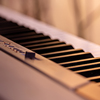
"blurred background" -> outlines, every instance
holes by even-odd
[[[58,28],[64,31],[68,32],[72,34],[83,38],[87,40],[91,41],[100,45],[100,0],[0,0],[0,4],[15,10],[19,12],[23,13],[32,17],[39,20]]]

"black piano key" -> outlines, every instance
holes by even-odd
[[[58,56],[64,55],[67,55],[76,53],[85,52],[81,49],[72,49],[70,50],[63,50],[58,52],[46,53],[42,54],[42,56],[47,57],[45,58]]]
[[[13,26],[17,26],[19,25],[10,21],[3,21],[5,22],[0,22],[0,26],[1,28],[4,27]]]
[[[100,82],[100,78],[96,78],[98,79],[93,79],[90,81]]]
[[[33,38],[44,37],[44,35],[42,34],[37,34],[34,36],[27,36],[14,38],[12,39],[15,41],[25,40]]]
[[[18,34],[16,34],[6,35],[6,37],[12,39],[13,37],[13,39],[21,37],[20,38],[22,37],[35,35],[37,34],[33,31],[34,32],[28,32],[20,34],[22,33]]]
[[[59,63],[71,61],[82,59],[91,58],[93,57],[91,53],[78,53],[74,54],[68,55],[63,56],[51,57],[49,59],[57,63]]]
[[[75,68],[71,68],[69,67],[70,70],[75,71],[86,69],[95,68],[100,67],[100,62],[96,62],[98,63],[93,63],[87,64],[80,66],[76,66]]]
[[[86,64],[96,62],[100,62],[100,58],[87,58],[89,59],[80,60],[68,62],[61,63],[60,65],[65,66],[63,67],[68,67],[73,66]]]
[[[78,72],[78,74],[80,74],[86,77],[88,77],[99,76],[100,74],[100,69],[96,69],[98,70],[93,70],[81,72]]]
[[[26,28],[23,26],[9,26],[7,27],[0,27],[0,31],[9,30],[21,28]]]
[[[16,29],[6,30],[0,31],[0,34],[4,36],[5,36],[9,34],[18,34],[27,32],[31,32],[34,31],[27,28],[18,28]]]
[[[30,49],[40,54],[45,53],[57,51],[64,50],[73,49],[73,46],[64,44],[63,45],[51,46],[40,48]]]
[[[19,34],[23,36],[18,37],[20,36],[16,37],[13,37],[13,40],[16,41],[24,40],[34,38],[43,37],[45,36],[41,33],[38,34],[34,32],[35,33],[31,34],[33,32],[27,32],[29,33]],[[28,34],[29,34],[29,35],[28,36]]]
[[[43,47],[51,46],[55,45],[66,44],[63,42],[54,41],[54,42],[43,43],[41,44],[31,45],[25,46],[30,49],[31,49]]]
[[[56,39],[52,40],[49,38],[47,39],[37,40],[33,41],[29,41],[20,43],[22,45],[26,47],[26,46],[31,45],[35,45],[38,44],[36,45],[49,42],[60,41]]]
[[[11,23],[11,21],[3,20],[1,20],[0,23],[1,24]]]
[[[39,35],[37,36],[28,36],[23,38],[17,39],[19,38],[15,39],[11,39],[14,41],[18,43],[30,41],[40,40],[45,39],[51,38],[48,36]]]

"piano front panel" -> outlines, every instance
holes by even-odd
[[[100,66],[99,68],[100,62],[100,58],[98,57],[97,58],[97,53],[94,52],[97,51],[100,49],[100,47],[91,43],[89,43],[86,41],[77,38],[77,43],[76,45],[76,37],[72,36],[68,34],[68,35],[65,36],[66,35],[59,34],[59,32],[50,28],[50,29],[54,31],[49,31],[49,33],[54,34],[53,38],[52,35],[48,35],[48,30],[49,30],[44,24],[44,27],[37,27],[41,29],[34,28],[39,25],[34,23],[35,27],[33,26],[31,27],[27,25],[29,24],[21,25],[23,24],[24,24],[25,18],[22,22],[22,20],[16,23],[15,23],[18,19],[16,20],[15,18],[11,19],[10,15],[8,18],[9,20],[7,21],[6,14],[1,11],[0,14],[1,14],[0,23],[0,34],[4,36],[4,37],[0,36],[3,38],[5,37],[21,45],[24,46],[32,51],[34,51],[39,54],[60,65],[64,68],[65,72],[68,69],[72,71],[77,74],[79,74],[85,77],[86,77],[87,80],[95,82],[95,85],[92,86],[97,87],[98,87],[97,91],[100,91],[100,86],[99,88],[100,80]],[[79,94],[83,94],[82,93],[88,98],[91,99],[90,94],[85,94],[84,91],[83,86],[82,89],[80,88],[77,89]],[[71,87],[71,85],[68,86],[72,89],[74,89],[78,87],[78,86]],[[58,38],[54,35],[58,32],[59,37]],[[93,90],[89,88],[92,92],[91,91],[92,95],[94,90],[95,90],[93,87]],[[79,46],[78,44],[82,44],[80,43],[84,42],[82,46]],[[95,96],[91,98],[95,99],[97,98],[95,93]],[[72,40],[70,43],[69,37],[71,37],[70,39]],[[65,41],[65,39],[64,37],[64,36],[67,37]],[[43,30],[45,27],[45,33]],[[64,38],[64,40],[61,39],[61,37]],[[10,45],[8,42],[7,46]],[[67,86],[69,85],[65,82],[67,85]],[[18,18],[21,19],[21,17]],[[86,45],[87,49],[85,47]],[[2,48],[5,49],[5,47]],[[95,49],[99,48],[98,49],[98,50]],[[62,81],[62,79],[59,80]],[[32,23],[31,21],[30,24]],[[28,29],[31,28],[33,29]],[[9,49],[8,51],[10,52]],[[5,17],[6,19],[4,19]],[[19,23],[20,25],[18,25]],[[74,46],[75,44],[75,48]],[[11,47],[10,49],[12,49]],[[94,47],[94,51],[93,49]],[[94,57],[95,55],[95,59]],[[29,61],[28,63],[30,63]],[[43,69],[42,71],[44,71]],[[55,77],[54,75],[53,77]],[[67,40],[68,39],[68,42]],[[66,42],[67,41],[67,44]],[[71,43],[73,44],[70,44]],[[84,48],[81,48],[82,47]],[[82,87],[82,84],[81,85]]]

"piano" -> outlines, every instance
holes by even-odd
[[[55,100],[99,100],[100,98],[100,46],[96,44],[90,42],[62,31],[53,27],[42,22],[40,22],[30,17],[19,13],[7,8],[2,6],[0,6],[0,100]]]

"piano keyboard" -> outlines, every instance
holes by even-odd
[[[65,42],[68,41],[59,40],[59,38],[53,38],[47,34],[46,34],[43,32],[38,32],[37,29],[33,28],[30,29],[28,26],[20,25],[9,18],[7,19],[4,14],[3,16],[1,13],[0,22],[0,34],[5,37],[33,51],[39,54],[56,63],[62,66],[65,70],[69,69],[69,70],[73,71],[73,72],[83,76],[88,80],[95,83],[96,86],[97,84],[99,91],[100,89],[100,56],[99,54],[97,58],[97,53],[94,53],[94,51],[87,51],[92,48],[90,47],[86,47],[88,48],[87,50],[83,48],[75,48],[73,44],[67,43]],[[97,45],[95,49],[98,47]],[[91,46],[91,43],[90,44]],[[100,50],[100,47],[99,48]]]
[[[23,26],[20,26],[15,23],[10,21],[6,21],[5,19],[1,18],[0,19],[0,31],[1,35],[2,35],[8,38],[17,43],[22,45],[31,50],[36,52],[36,53],[40,54],[45,57],[46,57],[51,60],[61,65],[66,68],[70,68],[69,69],[86,77],[91,81],[100,82],[100,77],[98,77],[100,75],[99,72],[100,62],[100,58],[93,58],[92,54],[89,52],[85,52],[81,49],[74,49],[72,45],[70,44],[66,44],[63,42],[58,41],[60,40],[53,39],[55,40],[50,39],[50,37],[49,36],[45,36],[41,33],[36,34],[35,30],[30,30],[30,29]],[[74,62],[77,62],[77,65],[72,67],[71,65],[70,67],[67,65],[67,61],[68,63],[72,62],[71,64]],[[93,77],[97,77],[98,78],[93,79]],[[92,77],[92,78],[88,78],[90,77]]]

